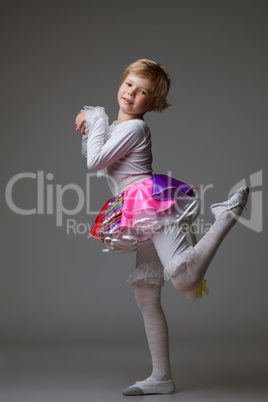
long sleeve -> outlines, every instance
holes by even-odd
[[[138,120],[132,120],[115,126],[111,136],[107,136],[108,124],[108,119],[103,108],[98,107],[86,109],[85,124],[86,135],[82,141],[82,154],[87,157],[87,167],[94,171],[98,171],[104,169],[118,160],[124,157],[143,141],[145,136],[143,127]]]
[[[89,141],[92,132],[97,130],[98,132],[100,143],[104,143],[104,138],[107,132],[108,128],[108,118],[103,107],[95,107],[86,106],[81,111],[85,111],[85,122],[84,122],[86,134],[82,138],[82,155],[87,157],[88,153],[88,149]],[[98,124],[94,124],[98,121]]]

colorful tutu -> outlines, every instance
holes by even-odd
[[[138,242],[148,239],[162,227],[169,224],[179,222],[184,218],[194,220],[199,212],[199,203],[197,200],[197,191],[194,186],[182,182],[165,175],[159,175],[157,174],[152,177],[133,184],[125,191],[113,198],[107,201],[98,216],[90,232],[91,236],[103,241],[107,248],[102,251],[117,252],[130,252],[136,250]]]

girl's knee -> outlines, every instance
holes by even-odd
[[[202,282],[202,279],[198,278],[180,278],[179,275],[172,278],[171,279],[173,286],[180,292],[184,294],[195,292],[200,286]]]

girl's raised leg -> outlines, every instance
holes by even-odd
[[[236,223],[244,208],[247,202],[249,190],[247,187],[243,187],[236,192],[229,200],[223,203],[211,205],[211,210],[215,218],[215,222],[209,230],[194,247],[190,247],[184,251],[176,253],[168,262],[165,266],[165,278],[171,280],[176,289],[183,293],[191,293],[196,291],[201,284],[205,274],[214,256],[226,235]]]

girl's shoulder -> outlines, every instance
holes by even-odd
[[[119,124],[118,123],[116,119],[113,123],[112,123],[110,127],[113,129],[120,131],[123,130],[121,131],[137,130],[148,131],[150,130],[148,125],[144,120],[138,119],[130,119],[132,120],[128,120]]]
[[[151,138],[151,135],[149,127],[146,122],[140,119],[133,119],[117,124],[117,121],[113,122],[109,130],[111,135],[120,137],[121,139],[124,138],[133,142],[137,141],[138,142],[145,140],[149,141],[147,140]]]

